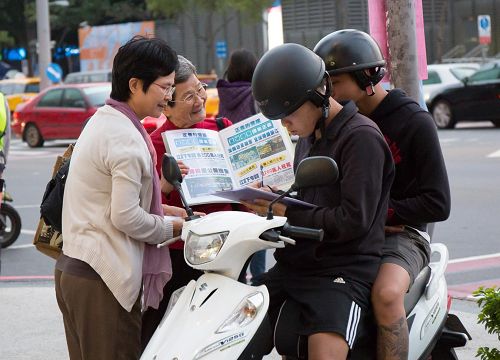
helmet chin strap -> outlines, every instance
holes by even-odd
[[[366,92],[368,96],[371,96],[375,95],[375,89],[373,83],[371,83],[365,88],[365,92]]]

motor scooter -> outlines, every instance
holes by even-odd
[[[178,360],[193,359],[260,359],[275,347],[279,354],[284,355],[289,359],[307,359],[307,340],[298,335],[300,309],[296,303],[288,300],[281,310],[280,319],[275,329],[271,329],[267,313],[269,305],[269,294],[265,286],[250,286],[237,281],[240,272],[249,256],[262,249],[272,249],[295,245],[294,237],[311,241],[322,241],[323,230],[295,227],[288,224],[286,217],[274,216],[270,205],[267,217],[244,212],[216,212],[200,218],[193,213],[185,201],[180,186],[182,179],[178,165],[172,157],[165,155],[162,166],[164,177],[179,191],[188,215],[180,237],[185,241],[184,254],[187,265],[205,272],[197,281],[193,280],[172,294],[164,316],[140,359],[174,359]],[[417,278],[405,300],[410,336],[410,350],[409,359],[426,359],[432,354],[435,359],[456,359],[453,348],[465,345],[468,334],[458,318],[448,314],[450,304],[444,274],[448,260],[448,252],[444,244],[430,244],[434,256],[439,255]],[[336,181],[339,172],[334,161],[326,157],[311,157],[302,161],[297,168],[295,181],[290,190],[278,197],[275,201],[300,188],[322,185]],[[351,358],[366,359],[374,356],[373,348],[363,352],[351,352]],[[169,244],[170,240],[161,245]]]
[[[8,203],[14,201],[10,194],[6,191],[4,185],[3,194],[3,198],[1,199],[0,214],[0,238],[1,248],[5,248],[11,245],[16,241],[20,234],[22,225],[20,215],[14,207]]]

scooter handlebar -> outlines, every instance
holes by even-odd
[[[287,223],[283,226],[282,235],[294,238],[296,237],[309,239],[319,241],[323,241],[324,233],[323,229],[313,229],[304,227],[292,226]]]

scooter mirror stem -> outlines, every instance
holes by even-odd
[[[186,219],[187,221],[196,219],[201,217],[198,215],[194,215],[193,211],[188,204],[181,188],[181,184],[179,182],[175,182],[172,184],[174,187],[178,192],[181,198],[181,201],[185,209],[187,214],[187,218]]]
[[[272,201],[271,202],[269,205],[266,219],[268,220],[272,220],[273,218],[273,213],[272,206],[277,202],[283,198],[288,195],[293,191],[295,190],[295,183],[290,189],[283,193],[278,197]]]
[[[171,184],[173,185],[180,195],[182,203],[187,214],[186,220],[191,220],[199,218],[200,216],[194,214],[192,210],[189,206],[181,189],[182,177],[180,169],[174,157],[166,153],[162,156],[162,165],[161,169],[163,177]]]

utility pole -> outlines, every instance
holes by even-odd
[[[395,87],[402,88],[410,97],[419,103],[420,97],[420,91],[418,71],[416,32],[415,1],[421,0],[385,0],[387,15],[387,39],[390,57],[390,71],[392,81]]]
[[[50,82],[45,72],[51,61],[50,35],[49,12],[49,7],[48,0],[36,0],[37,35],[38,49],[38,61],[39,75],[41,79],[40,86],[41,91],[50,85]]]

